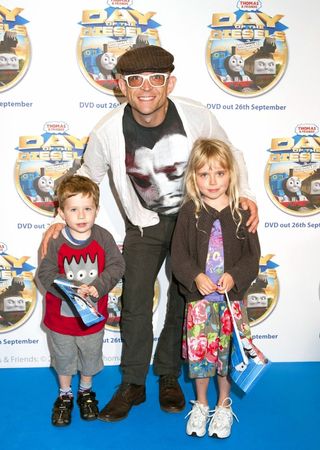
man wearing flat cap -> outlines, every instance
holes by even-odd
[[[127,101],[101,119],[92,131],[84,157],[84,162],[77,173],[87,176],[99,184],[107,172],[111,168],[115,187],[126,215],[126,233],[123,249],[126,264],[122,302],[121,334],[123,342],[121,361],[122,382],[109,403],[100,411],[99,419],[112,422],[124,419],[132,407],[146,401],[145,382],[151,359],[153,344],[152,311],[155,281],[162,265],[169,255],[171,239],[183,194],[183,177],[189,153],[193,143],[197,138],[215,138],[225,141],[232,149],[239,166],[241,185],[242,206],[250,209],[251,214],[248,224],[250,231],[255,231],[258,223],[257,209],[254,197],[248,186],[247,174],[242,152],[233,147],[213,114],[201,104],[190,99],[170,97],[177,79],[172,75],[174,58],[169,52],[158,46],[149,45],[130,49],[119,58],[116,68],[120,75],[119,86]],[[159,399],[161,408],[168,412],[180,412],[185,406],[185,400],[178,381],[181,367],[181,341],[184,307],[184,302],[178,291],[176,280],[171,276],[165,321],[154,355],[153,369],[159,377]],[[44,253],[49,237],[56,235],[63,225],[55,223],[47,232],[43,244]]]

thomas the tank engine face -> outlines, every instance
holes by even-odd
[[[100,60],[101,67],[107,70],[113,70],[116,65],[117,61],[117,60],[116,56],[111,53],[105,53],[101,55]]]
[[[44,176],[40,177],[37,183],[39,188],[40,192],[46,193],[51,192],[54,188],[54,181],[52,178],[52,177],[47,176]]]
[[[244,66],[244,62],[243,58],[239,55],[235,55],[231,56],[228,62],[228,65],[231,70],[235,72],[240,72],[242,71]]]
[[[292,176],[287,179],[285,183],[285,188],[291,193],[295,193],[300,192],[301,188],[301,179],[295,176]]]

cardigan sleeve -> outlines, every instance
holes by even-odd
[[[109,167],[107,155],[108,155],[108,142],[106,138],[104,143],[98,134],[93,130],[90,135],[86,149],[84,153],[82,166],[77,170],[77,174],[88,177],[98,184],[100,184],[107,172]]]
[[[233,278],[235,285],[233,289],[234,293],[237,294],[246,290],[247,290],[252,282],[257,277],[259,270],[259,262],[261,253],[260,248],[259,238],[257,233],[250,233],[244,225],[243,229],[244,233],[244,237],[242,246],[242,250],[240,259],[230,268],[226,272],[230,274]]]
[[[203,272],[191,255],[189,240],[190,238],[190,228],[195,226],[192,219],[184,207],[182,207],[178,216],[172,241],[171,253],[172,269],[174,275],[181,284],[190,292],[197,290],[194,280],[198,274]]]

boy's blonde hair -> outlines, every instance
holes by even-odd
[[[65,178],[60,182],[57,188],[57,197],[60,209],[63,210],[65,202],[67,199],[76,195],[81,194],[84,196],[92,197],[97,209],[99,207],[99,203],[100,193],[98,185],[89,178],[79,175],[73,175]]]
[[[222,141],[214,139],[205,139],[201,138],[195,141],[189,157],[185,178],[185,202],[189,200],[193,201],[196,208],[195,214],[198,219],[198,217],[201,209],[206,207],[204,203],[196,181],[196,173],[206,164],[210,165],[213,162],[218,162],[222,168],[228,170],[230,175],[230,182],[226,193],[229,198],[229,202],[233,217],[238,226],[240,225],[242,217],[239,208],[239,188],[238,167],[233,155],[228,145]]]

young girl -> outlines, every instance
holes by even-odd
[[[230,436],[234,413],[231,408],[229,370],[232,328],[230,315],[223,292],[227,291],[237,320],[237,324],[246,337],[251,338],[249,324],[245,308],[242,301],[244,294],[258,274],[260,253],[259,239],[256,233],[249,233],[245,226],[250,214],[239,207],[238,176],[236,163],[227,145],[223,141],[204,139],[196,140],[191,152],[186,173],[186,198],[179,214],[172,242],[172,267],[186,301],[185,333],[183,349],[184,357],[189,360],[189,377],[195,380],[197,400],[191,402],[193,406],[190,412],[186,430],[187,435],[205,436],[207,423],[211,417],[208,432],[209,436],[224,438]],[[217,372],[218,378],[218,402],[211,416],[207,396],[209,381]]]

